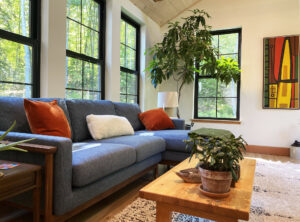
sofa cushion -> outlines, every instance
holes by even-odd
[[[56,100],[50,101],[52,102],[32,101],[24,98],[24,105],[25,111],[32,133],[35,134],[47,135],[64,137],[71,138],[71,130],[68,121],[64,112],[58,105]]]
[[[73,150],[72,154],[73,158],[72,163],[72,185],[76,187],[81,187],[89,184],[103,177],[126,167],[131,165],[136,162],[136,153],[134,149],[126,145],[117,144],[101,143],[73,143]]]
[[[145,112],[138,114],[139,118],[145,127],[148,131],[152,131],[168,129],[174,129],[175,127],[172,121],[165,111],[161,108],[157,109],[155,109],[149,110]]]
[[[27,119],[25,112],[24,105],[24,100],[23,98],[13,97],[0,97],[0,131],[6,131],[13,123],[16,119],[16,125],[13,130],[13,132],[16,132],[31,133],[31,132]],[[69,123],[71,127],[71,123],[67,107],[64,99],[55,98],[32,98],[29,100],[36,101],[52,102],[55,99],[57,100],[58,104],[63,110],[69,122]]]
[[[136,135],[147,137],[160,137],[164,139],[166,143],[166,150],[169,150],[181,152],[190,152],[190,149],[186,149],[186,145],[184,141],[182,140],[185,140],[189,138],[188,136],[189,130],[162,130],[158,131],[139,131],[135,132],[135,136]]]
[[[132,135],[134,134],[134,130],[128,120],[124,117],[113,115],[97,115],[91,114],[86,117],[86,118],[89,131],[94,140],[96,140],[113,137],[127,135]]]
[[[67,100],[66,103],[68,108],[71,121],[71,125],[73,132],[73,136],[72,138],[74,142],[79,142],[84,140],[91,139],[91,136],[88,129],[86,121],[86,116],[91,114],[100,115],[116,115],[113,103],[111,101],[99,100]]]
[[[146,129],[145,128],[138,117],[138,114],[142,112],[141,111],[138,105],[138,104],[119,103],[114,103],[115,110],[117,115],[126,117],[131,124],[134,130],[136,130],[134,131]]]
[[[133,135],[131,136],[123,136],[105,139],[100,140],[96,141],[89,141],[93,143],[93,142],[120,144],[125,144],[135,149],[137,157],[135,161],[139,162],[152,156],[158,153],[165,151],[165,142],[162,138],[158,137],[150,137],[152,138],[146,137]]]

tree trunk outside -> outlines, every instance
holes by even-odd
[[[29,47],[30,46],[24,45],[25,53],[25,83],[31,83],[31,57]],[[25,36],[27,36],[26,26],[25,9],[25,0],[21,0],[21,20],[22,34]],[[31,97],[31,87],[27,85],[25,87],[25,97]]]

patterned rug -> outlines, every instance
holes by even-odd
[[[257,158],[256,170],[253,191],[251,208],[250,221],[255,222],[267,221],[274,222],[300,222],[300,164],[288,162],[283,163],[279,161],[276,162]],[[155,202],[139,198],[138,198],[108,222],[155,222],[156,210]],[[209,222],[210,220],[195,217],[178,213],[173,213],[172,218],[172,222]]]

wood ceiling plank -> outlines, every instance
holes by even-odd
[[[152,0],[129,0],[135,5],[153,20],[161,26],[165,25],[166,24],[170,21],[175,18],[188,9],[200,2],[202,0],[164,0],[156,2]]]

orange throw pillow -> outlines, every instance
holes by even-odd
[[[57,104],[57,99],[51,102],[33,101],[24,99],[24,106],[26,114],[31,130],[33,134],[39,134],[44,135],[64,137],[71,138],[71,130],[67,119],[64,112]]]
[[[167,129],[174,129],[175,127],[172,121],[166,113],[162,108],[158,108],[160,109],[155,109],[151,110],[141,113],[137,114],[139,115],[139,118],[147,130],[151,131]]]

